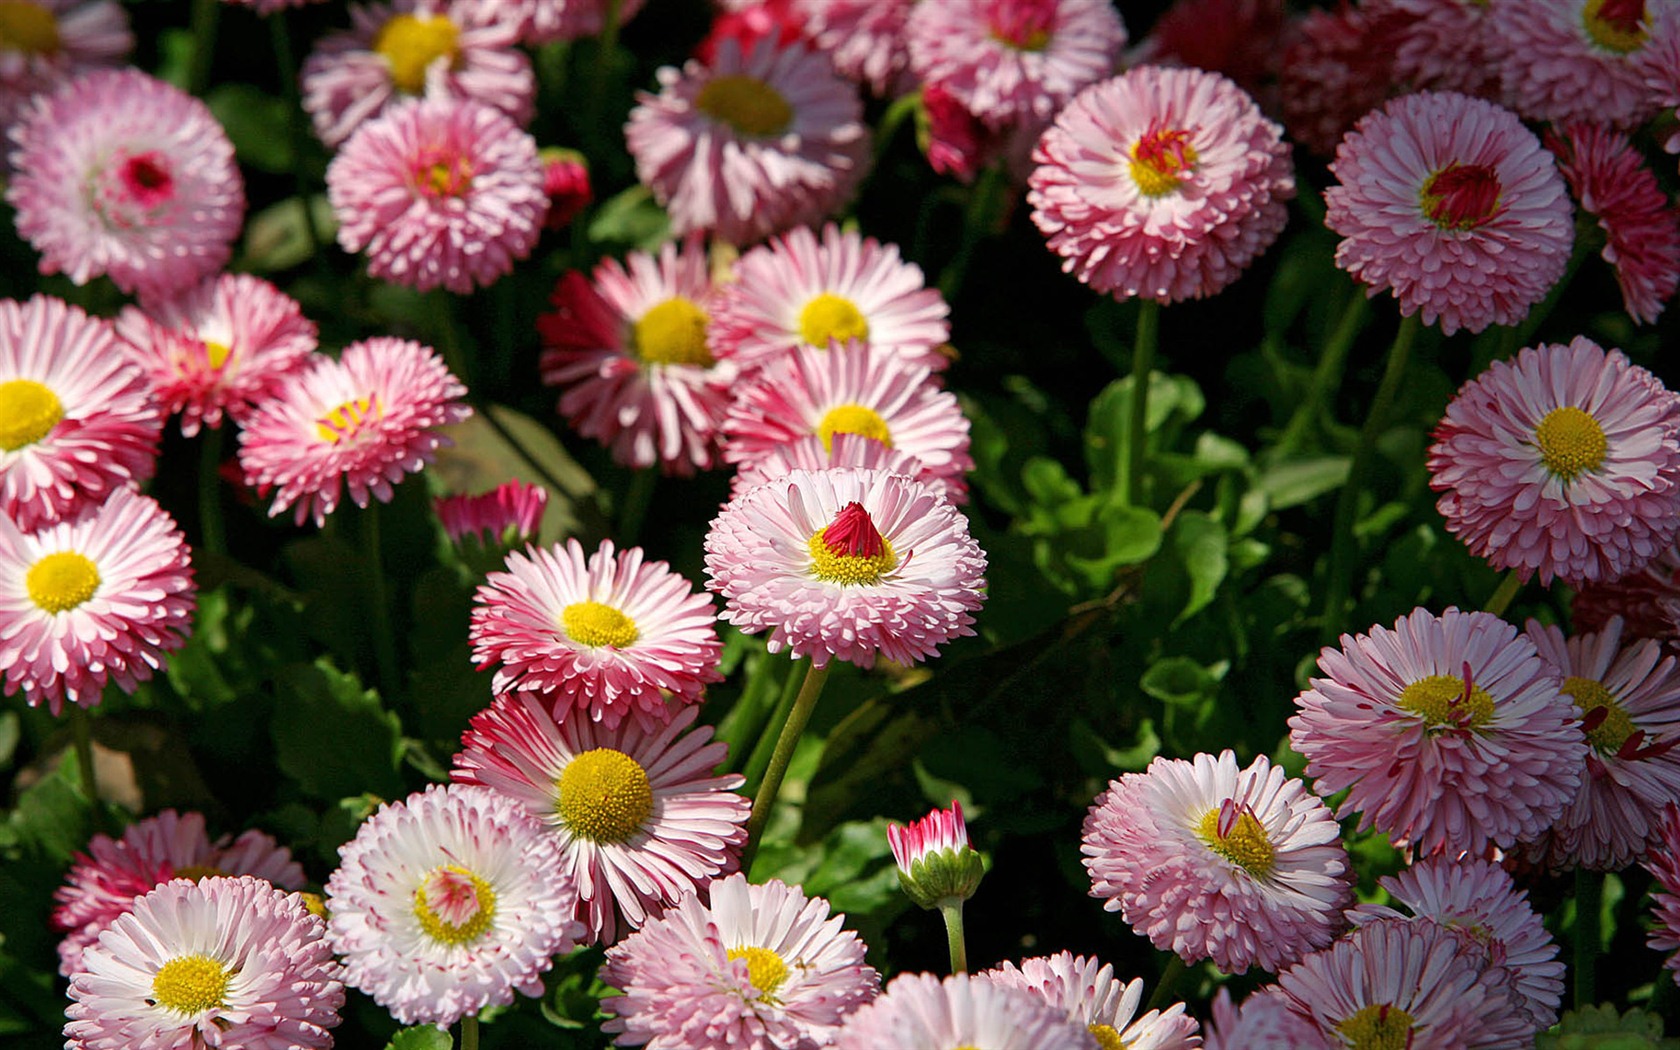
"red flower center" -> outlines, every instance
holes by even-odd
[[[1132,148],[1130,172],[1141,193],[1153,197],[1174,191],[1180,186],[1182,176],[1189,173],[1199,159],[1190,139],[1189,130],[1167,127],[1158,121],[1153,122]]]
[[[432,199],[448,197],[463,197],[472,187],[473,167],[465,156],[450,156],[445,150],[428,150],[423,153],[415,171],[415,184],[421,194]]]
[[[1490,165],[1465,165],[1453,162],[1432,174],[1424,185],[1419,199],[1424,213],[1433,222],[1444,229],[1467,230],[1482,226],[1498,213],[1502,188],[1497,173]]]
[[[1042,51],[1048,44],[1054,27],[1055,15],[1055,0],[995,0],[989,18],[991,35],[994,39],[1024,51]]]
[[[885,541],[862,504],[854,500],[844,506],[822,533],[823,542],[830,552],[836,555],[871,558],[881,555],[885,550]]]
[[[172,176],[166,159],[155,150],[129,156],[120,161],[118,168],[119,183],[128,200],[145,208],[153,208],[172,200],[174,187]]]

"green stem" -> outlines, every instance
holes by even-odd
[[[607,93],[612,76],[621,19],[621,0],[606,0],[602,17],[602,27],[597,42],[597,51],[589,90],[587,114],[590,132],[601,128]]]
[[[1348,354],[1369,312],[1369,298],[1357,287],[1353,292],[1337,324],[1325,344],[1304,398],[1298,403],[1273,451],[1274,460],[1280,462],[1288,459],[1303,441],[1332,391],[1339,386]]]
[[[939,907],[946,929],[951,970],[952,974],[967,973],[966,949],[963,926],[963,901],[959,898],[950,898],[940,902]]]
[[[372,590],[374,639],[381,696],[389,703],[394,697],[399,679],[395,640],[390,612],[388,591],[383,568],[379,522],[379,504],[376,500],[371,502],[362,517],[365,560]]]
[[[190,17],[190,27],[193,49],[189,66],[187,89],[194,96],[201,96],[208,86],[216,46],[221,4],[220,0],[194,0]]]
[[[200,460],[198,476],[198,495],[200,522],[200,542],[204,551],[219,555],[226,553],[225,530],[222,508],[219,470],[223,445],[223,429],[217,427],[202,429],[200,437]]]
[[[762,730],[742,772],[746,781],[742,788],[748,792],[756,792],[768,767],[773,751],[777,735]],[[795,664],[790,670],[782,689],[777,703],[765,725],[767,727],[778,727],[785,724],[797,695],[802,679]]]
[[[635,544],[649,507],[658,472],[657,466],[635,469],[632,473],[617,518],[615,534],[620,546],[627,547]]]
[[[770,763],[755,795],[747,827],[748,837],[742,855],[740,870],[748,874],[791,759],[825,684],[832,665],[819,668],[812,664],[808,669],[793,706],[779,733]]]
[[[462,1016],[461,1025],[461,1050],[478,1050],[479,1044],[479,1024],[476,1015]]]
[[[322,258],[323,239],[310,203],[309,183],[304,160],[309,141],[298,78],[298,70],[287,20],[276,12],[266,19],[270,26],[272,46],[279,74],[287,115],[287,129],[292,151],[291,164],[295,195],[302,213],[303,226],[311,247],[311,256],[318,260]]]
[[[1145,1009],[1150,1010],[1166,1008],[1173,1000],[1173,991],[1179,982],[1188,971],[1188,967],[1180,955],[1174,954],[1170,959]]]
[[[91,741],[91,717],[85,707],[72,702],[69,706],[69,716],[74,749],[82,790],[86,799],[96,807],[100,804]]]
[[[1155,300],[1144,299],[1139,302],[1136,337],[1134,342],[1128,415],[1127,448],[1117,486],[1117,497],[1122,505],[1134,506],[1141,495],[1141,481],[1147,437],[1147,418],[1150,381],[1158,334],[1160,307]]]
[[[1579,1009],[1596,1004],[1595,970],[1600,949],[1600,916],[1604,878],[1604,873],[1577,868],[1575,876],[1575,892],[1576,910],[1573,937],[1574,1008]],[[1665,973],[1659,980],[1668,978]]]
[[[920,92],[911,92],[893,101],[883,115],[874,138],[874,155],[877,159],[881,157],[901,126],[916,109],[920,101]]]
[[[1514,569],[1502,581],[1483,606],[1484,611],[1501,617],[1519,591],[1524,583]]]
[[[470,390],[474,389],[474,378],[467,373],[469,363],[462,349],[455,311],[455,295],[440,288],[428,294],[428,298],[437,347],[449,371],[455,376]]]
[[[1007,193],[1008,179],[1001,164],[992,164],[984,170],[969,194],[962,234],[957,252],[942,273],[939,282],[939,290],[947,302],[953,301],[964,280],[975,250],[981,239],[991,231],[995,221],[996,199],[1000,197],[1000,190]]]
[[[1321,634],[1327,644],[1333,642],[1339,633],[1349,596],[1356,552],[1354,529],[1359,497],[1373,458],[1377,441],[1385,428],[1421,322],[1417,312],[1403,318],[1388,354],[1384,372],[1360,433],[1347,479],[1339,493],[1333,518],[1331,559],[1327,575]]]

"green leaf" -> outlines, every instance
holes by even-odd
[[[432,1025],[419,1025],[399,1030],[386,1045],[385,1050],[452,1050],[454,1045],[452,1037],[448,1031]]]
[[[75,761],[67,750],[60,764],[22,792],[9,818],[9,836],[33,856],[66,866],[77,851],[84,849],[95,828],[95,815],[76,782]]]
[[[1176,627],[1208,605],[1213,599],[1228,570],[1227,551],[1228,542],[1224,526],[1203,512],[1188,510],[1181,513],[1174,523],[1171,533],[1174,549],[1184,564],[1190,583],[1189,597],[1184,607],[1174,620],[1172,626]]]
[[[1345,483],[1351,463],[1351,456],[1327,456],[1290,461],[1272,466],[1260,472],[1256,486],[1268,499],[1271,509],[1279,510],[1305,503],[1328,491],[1338,488]]]
[[[1216,694],[1221,680],[1229,667],[1226,661],[1207,668],[1189,657],[1175,656],[1161,659],[1152,664],[1140,678],[1139,685],[1145,693],[1166,703],[1188,706],[1199,705]]]
[[[239,266],[257,273],[270,273],[290,269],[308,260],[316,249],[305,224],[303,206],[298,197],[288,197],[257,213],[248,220]],[[309,197],[310,214],[323,246],[331,245],[337,229],[337,222],[329,202],[323,194]]]
[[[1606,1003],[1565,1012],[1555,1030],[1539,1035],[1536,1044],[1537,1050],[1673,1050],[1680,1047],[1680,1039],[1662,1037],[1663,1027],[1660,1016],[1635,1008],[1621,1015],[1613,1004]],[[1667,974],[1660,974],[1657,980],[1668,980]]]
[[[364,690],[356,675],[338,671],[326,657],[312,664],[284,667],[279,676],[280,697],[273,725],[277,765],[306,792],[316,798],[334,800],[367,792],[390,798],[404,793],[397,769],[402,756],[401,729],[397,715],[384,709],[375,690]]]
[[[606,522],[596,502],[596,482],[563,448],[553,431],[534,419],[506,406],[493,403],[463,422],[441,429],[455,444],[438,450],[434,470],[449,493],[482,493],[513,479],[543,486],[550,495],[539,530],[538,543],[549,544],[561,538],[575,536],[590,538],[607,534]]]
[[[226,132],[240,162],[254,168],[271,173],[287,173],[293,169],[293,154],[290,136],[284,133],[288,119],[288,108],[282,99],[267,94],[250,84],[234,82],[216,86],[204,98],[213,115]]]
[[[646,186],[636,184],[601,203],[596,209],[587,231],[591,240],[598,243],[608,242],[646,251],[654,250],[670,236],[670,222],[667,213],[655,202]]]

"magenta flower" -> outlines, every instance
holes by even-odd
[[[1680,985],[1680,808],[1671,801],[1665,808],[1660,824],[1660,840],[1642,864],[1657,880],[1657,890],[1652,893],[1654,923],[1646,943],[1652,950],[1670,953],[1664,964],[1671,972],[1676,983]]]
[[[1009,987],[983,976],[960,973],[943,979],[923,973],[895,976],[880,997],[850,1013],[830,1045],[835,1050],[881,1050],[886,1047],[995,1048],[1002,1050],[1031,1050],[1088,1046],[1092,1037],[1085,1026],[1068,1020],[1063,1010],[1021,988]]]
[[[470,538],[487,547],[510,547],[528,543],[535,540],[548,499],[548,491],[543,487],[513,479],[482,494],[438,497],[434,502],[434,509],[449,539],[459,546]]]
[[[1601,121],[1622,129],[1638,126],[1654,113],[1658,104],[1646,88],[1637,58],[1650,40],[1645,0],[1488,0],[1490,54],[1509,105],[1527,119],[1552,122]],[[1667,6],[1659,0],[1650,7]]]
[[[898,868],[900,884],[908,896],[922,908],[942,907],[972,898],[984,873],[984,864],[980,854],[970,846],[961,805],[953,799],[951,810],[936,810],[906,826],[888,824],[887,835]]]

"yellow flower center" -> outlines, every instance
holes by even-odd
[[[376,396],[345,402],[317,420],[317,434],[323,442],[335,445],[344,440],[352,438],[367,424],[378,419],[381,414]]]
[[[413,95],[424,92],[427,67],[441,57],[447,57],[452,65],[457,56],[458,29],[450,19],[440,14],[424,18],[400,13],[387,20],[374,37],[373,49],[385,59],[389,67],[393,84],[402,92]]]
[[[1431,675],[1410,684],[1403,689],[1396,702],[1397,706],[1421,716],[1430,728],[1479,729],[1493,717],[1494,699],[1481,687],[1472,685],[1467,691],[1464,679],[1451,675]]]
[[[575,835],[596,842],[625,842],[638,832],[654,810],[654,798],[650,781],[644,768],[627,754],[611,748],[598,748],[578,754],[563,770],[557,782],[559,797],[557,808],[559,815]]]
[[[198,954],[172,958],[158,970],[153,979],[151,1000],[154,1004],[184,1015],[193,1015],[221,1005],[233,973],[215,960]]]
[[[1601,426],[1591,414],[1575,406],[1560,406],[1547,413],[1536,427],[1534,439],[1546,467],[1555,475],[1565,480],[1574,480],[1581,472],[1596,470],[1602,463],[1608,448],[1607,438]]]
[[[1182,182],[1182,177],[1193,169],[1198,159],[1196,151],[1189,141],[1190,133],[1186,130],[1152,126],[1131,148],[1130,173],[1140,192],[1146,196],[1157,197],[1177,190]]]
[[[51,389],[36,381],[25,379],[13,379],[0,384],[0,449],[10,452],[45,438],[63,417],[62,403]]]
[[[49,55],[57,53],[60,48],[60,38],[56,19],[51,11],[33,0],[0,0],[0,49],[30,54]]]
[[[736,74],[714,77],[698,93],[696,104],[699,109],[714,119],[729,125],[739,134],[757,137],[780,135],[789,125],[794,115],[791,105],[774,87],[758,78]]]
[[[432,870],[416,889],[414,895],[414,913],[423,931],[437,942],[452,946],[470,943],[484,934],[493,921],[496,910],[496,893],[484,879],[462,867],[447,865]]]
[[[835,552],[824,540],[826,528],[813,534],[807,543],[813,560],[812,572],[819,579],[844,585],[876,584],[897,566],[898,560],[890,542],[882,538],[882,550],[876,555],[857,555]]]
[[[581,644],[595,647],[604,646],[620,649],[633,645],[639,637],[639,631],[633,619],[616,608],[593,601],[584,601],[567,605],[561,612],[561,626],[569,638]]]
[[[1214,853],[1235,864],[1257,878],[1266,878],[1275,867],[1275,851],[1263,826],[1246,808],[1240,811],[1228,800],[1222,806],[1209,809],[1198,823],[1196,834]]]
[[[1584,723],[1590,726],[1586,734],[1590,743],[1602,754],[1616,754],[1636,729],[1631,719],[1612,692],[1599,681],[1571,675],[1563,681],[1562,692],[1572,698],[1582,714]],[[1605,714],[1593,716],[1594,711],[1603,711]]]
[[[1582,12],[1583,26],[1593,41],[1607,50],[1620,54],[1626,54],[1641,48],[1647,39],[1646,25],[1647,17],[1644,0],[1587,0]]]
[[[232,351],[231,347],[223,343],[206,340],[204,344],[207,364],[212,371],[219,371],[224,366],[230,356]]]
[[[102,579],[94,562],[82,555],[74,552],[59,552],[45,555],[29,569],[25,578],[27,592],[34,603],[43,610],[54,614],[74,609],[93,597]]]
[[[853,434],[876,440],[890,449],[893,445],[890,430],[884,419],[873,409],[853,402],[836,406],[825,413],[816,430],[826,450],[832,451],[833,438],[836,433]]]
[[[1490,220],[1499,212],[1502,186],[1494,168],[1488,165],[1463,165],[1455,161],[1432,173],[1420,191],[1419,204],[1424,216],[1441,229],[1463,231],[1477,228]]]
[[[447,197],[464,197],[472,188],[473,168],[467,157],[455,157],[454,159],[440,158],[421,164],[416,173],[416,184],[422,195],[432,199]]]
[[[729,960],[745,958],[748,966],[749,980],[759,992],[758,1001],[769,1004],[777,1002],[774,993],[786,979],[789,973],[788,967],[778,954],[772,950],[756,946],[730,948],[726,953]]]
[[[634,353],[642,362],[658,364],[676,364],[709,367],[715,362],[706,344],[706,331],[709,319],[705,311],[687,297],[675,296],[649,308],[633,326],[632,337]]]
[[[825,292],[811,299],[802,309],[800,315],[800,332],[805,343],[820,349],[828,349],[831,340],[844,344],[847,340],[867,341],[870,334],[869,322],[855,304],[848,299]]]
[[[1362,1008],[1341,1021],[1335,1027],[1350,1050],[1408,1050],[1413,1023],[1412,1017],[1403,1010],[1388,1004],[1375,1004]]]
[[[1112,1026],[1104,1024],[1093,1024],[1088,1026],[1088,1030],[1097,1041],[1098,1050],[1126,1050],[1127,1044],[1122,1040],[1118,1031]]]
[[[323,897],[319,894],[303,891],[297,891],[292,894],[299,900],[310,914],[322,919],[326,920],[329,916]]]
[[[174,869],[174,878],[186,878],[198,881],[208,877],[225,877],[231,873],[216,867],[203,865],[187,865]]]

